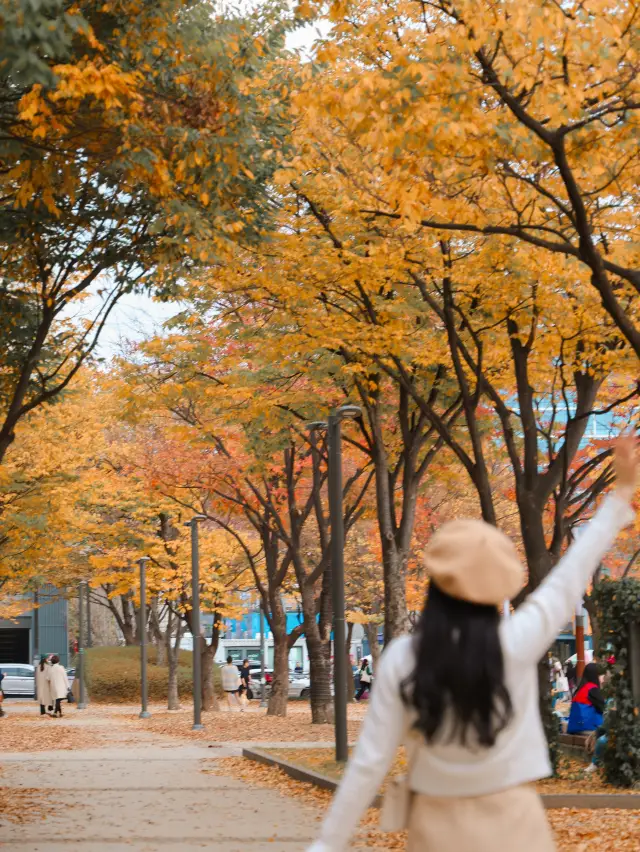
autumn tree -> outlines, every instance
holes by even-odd
[[[300,7],[308,13],[329,9],[332,31],[317,53],[333,73],[333,91],[326,90],[323,105],[353,138],[362,152],[376,150],[397,191],[377,189],[356,203],[373,218],[392,218],[437,235],[486,234],[497,246],[518,243],[521,252],[540,248],[550,265],[570,271],[581,291],[590,289],[636,355],[640,355],[639,303],[640,283],[637,225],[639,95],[637,3],[607,0],[585,7],[581,2],[477,3],[470,0],[395,0],[382,4],[361,0],[337,0],[329,3],[301,2]]]
[[[99,450],[101,438],[101,427],[98,410],[91,403],[91,381],[87,379],[63,395],[55,406],[31,412],[25,419],[23,428],[10,457],[0,472],[0,581],[1,607],[5,614],[17,613],[32,606],[24,595],[50,583],[61,590],[82,578],[66,533],[73,510],[69,496],[74,490],[82,470]]]
[[[578,267],[548,264],[544,248],[496,242],[483,235],[449,236],[428,231],[404,217],[377,215],[373,205],[385,197],[392,206],[416,191],[416,174],[421,174],[421,150],[413,154],[413,176],[397,170],[384,136],[373,130],[369,139],[359,135],[355,102],[342,102],[344,64],[316,76],[311,72],[299,95],[295,158],[276,176],[284,196],[281,233],[267,251],[217,275],[232,292],[256,309],[278,330],[271,341],[286,374],[316,366],[318,358],[339,358],[343,367],[334,367],[338,385],[346,375],[363,382],[365,406],[386,378],[404,393],[465,471],[476,492],[483,518],[497,524],[493,455],[497,444],[511,472],[520,536],[529,571],[529,591],[540,583],[564,548],[572,527],[588,516],[592,504],[610,481],[607,447],[587,458],[581,453],[594,417],[617,417],[619,423],[631,422],[638,391],[631,367],[630,350],[593,288],[585,287]],[[414,149],[409,145],[402,154],[407,163]],[[368,78],[351,68],[352,78]],[[325,58],[331,58],[331,45],[326,45]]]
[[[326,723],[331,715],[330,673],[331,597],[330,531],[325,486],[327,473],[326,442],[306,429],[319,401],[307,379],[283,397],[278,370],[270,359],[256,360],[252,327],[242,330],[198,310],[180,317],[171,336],[145,344],[139,360],[124,367],[130,387],[128,409],[135,418],[137,410],[151,412],[170,449],[164,453],[164,462],[156,477],[161,489],[179,505],[204,515],[235,538],[244,551],[274,643],[274,682],[269,702],[269,713],[285,714],[288,691],[289,649],[304,632],[309,653],[312,679],[312,720]],[[365,458],[349,458],[345,486],[345,527],[348,534],[364,510],[364,499],[372,474]],[[303,623],[288,632],[283,595],[288,592],[299,597]],[[297,407],[306,397],[306,418]]]
[[[178,704],[177,680],[179,643],[186,631],[193,633],[193,606],[190,535],[184,524],[185,514],[159,489],[157,471],[165,446],[161,437],[144,427],[135,430],[121,421],[116,413],[121,401],[110,386],[102,389],[99,399],[102,405],[104,436],[102,446],[80,477],[74,494],[74,519],[65,533],[84,556],[86,576],[92,587],[101,587],[107,596],[96,599],[111,609],[128,643],[139,643],[141,630],[146,631],[168,663],[170,710]],[[206,711],[217,706],[214,685],[214,660],[218,645],[220,626],[225,618],[237,613],[237,602],[246,569],[235,541],[220,530],[206,528],[201,531],[201,580],[200,591],[202,608],[214,616],[211,636],[193,636],[201,656],[203,679],[202,689],[203,707]],[[146,625],[140,624],[138,558],[148,555],[147,582],[149,596]]]
[[[0,230],[2,319],[0,329],[7,361],[0,377],[0,463],[14,438],[19,420],[64,390],[93,351],[110,312],[124,292],[144,287],[166,296],[183,272],[210,258],[230,240],[255,241],[267,223],[271,203],[265,187],[282,154],[286,130],[286,66],[277,64],[288,19],[270,4],[245,17],[218,16],[206,0],[111,0],[105,3],[47,0],[42,5],[23,1],[0,5],[2,57],[0,64]],[[91,292],[94,306],[82,317],[83,298]]]

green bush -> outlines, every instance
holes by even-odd
[[[603,760],[606,780],[619,787],[631,787],[640,782],[640,712],[634,701],[629,664],[629,626],[631,621],[640,622],[640,581],[630,578],[623,580],[605,580],[594,588],[593,596],[601,629],[600,640],[603,647],[610,646],[616,661],[611,672],[611,694],[615,704],[615,713],[612,718],[607,748]]]
[[[102,647],[88,649],[85,654],[86,664],[86,682],[90,700],[99,703],[137,703],[140,699],[141,680],[140,669],[140,648],[135,646],[129,647]],[[154,648],[150,647],[148,653],[148,686],[149,702],[166,702],[168,697],[168,667],[155,665],[156,653]],[[192,656],[190,651],[179,651],[178,688],[180,697],[186,700],[192,695]],[[219,667],[215,664],[214,673],[214,681],[217,694],[221,695]]]

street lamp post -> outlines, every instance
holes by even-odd
[[[91,610],[90,591],[90,587],[87,582],[86,591],[86,620],[87,624],[86,641],[86,648],[92,648],[92,631]]]
[[[198,523],[206,519],[204,515],[197,515],[184,525],[191,527],[192,592],[192,627],[193,649],[193,685],[194,717],[193,730],[202,730],[204,727],[202,723],[202,683],[201,656],[200,594]]]
[[[86,581],[81,581],[79,585],[78,608],[79,621],[78,630],[78,665],[79,687],[79,698],[77,708],[80,710],[87,708],[85,676],[86,678],[85,665],[86,667],[85,650],[83,600],[85,597],[85,588],[89,588]]]
[[[141,711],[138,717],[143,719],[150,718],[151,714],[148,710],[148,688],[147,665],[147,625],[146,602],[146,574],[145,567],[150,557],[141,557],[138,561],[140,573],[140,595],[139,622],[140,640],[141,682]]]
[[[576,669],[576,677],[578,681],[581,678],[585,667],[585,619],[583,601],[581,600],[576,608],[575,618],[576,630],[575,628],[576,644],[576,654],[577,658]]]
[[[34,667],[37,667],[40,661],[39,636],[39,597],[38,590],[36,589],[33,596],[34,601],[33,614],[33,663]],[[38,701],[37,690],[34,690],[34,700]]]
[[[356,419],[362,416],[362,410],[354,405],[344,405],[329,416],[327,423],[312,423],[310,429],[326,429],[328,446],[328,486],[331,533],[330,552],[331,563],[334,647],[334,703],[335,725],[335,752],[337,762],[345,762],[348,758],[347,701],[347,671],[346,646],[344,568],[344,532],[341,442],[341,422],[345,419]]]

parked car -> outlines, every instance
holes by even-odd
[[[4,674],[4,678],[2,682],[2,689],[6,696],[35,697],[35,671],[34,666],[26,664],[0,664],[0,670]]]
[[[288,695],[289,698],[299,698],[306,699],[310,697],[310,681],[309,676],[290,673]],[[259,673],[252,679],[254,695],[261,698],[263,691],[263,686]],[[273,680],[273,669],[265,670],[266,692],[268,696]]]

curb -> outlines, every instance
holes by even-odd
[[[542,794],[541,796],[545,809],[627,809],[640,810],[640,794],[606,794]],[[295,780],[310,784],[334,792],[340,783],[325,775],[303,768],[298,765],[271,755],[259,749],[243,748],[242,756],[247,759],[264,765],[276,767]],[[379,794],[371,805],[376,808],[381,808],[382,798]]]

